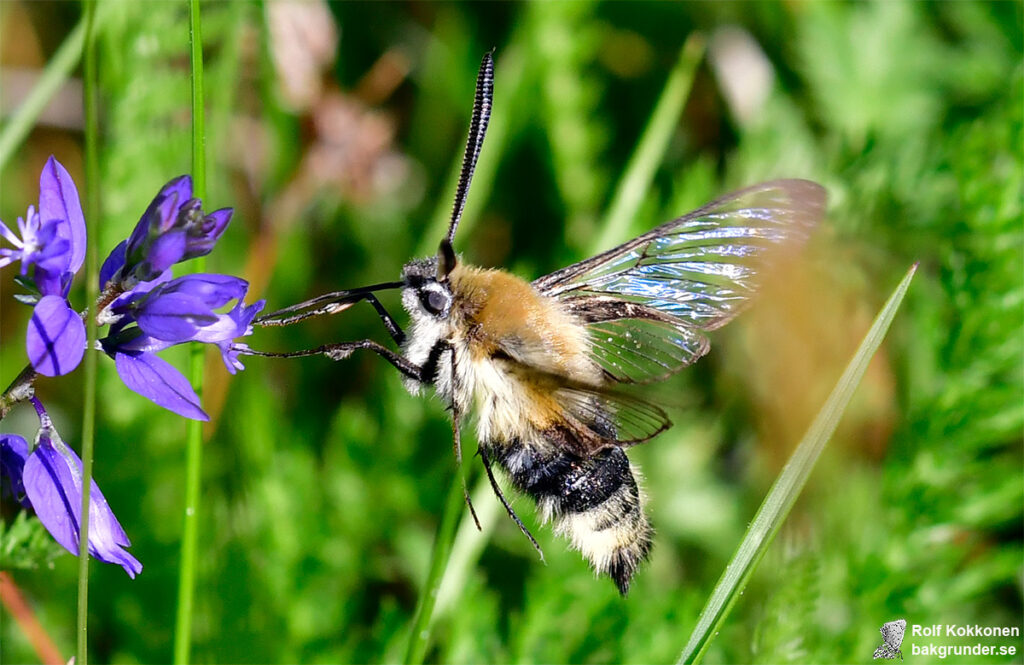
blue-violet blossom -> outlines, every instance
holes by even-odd
[[[172,180],[164,186],[147,208],[128,239],[119,244],[110,254],[101,268],[100,281],[101,290],[111,283],[118,283],[126,290],[133,288],[137,283],[154,280],[176,263],[209,254],[229,223],[233,212],[229,207],[204,215],[201,209],[201,201],[193,197],[191,176],[184,175]]]
[[[86,246],[85,222],[77,190],[67,170],[52,155],[46,163],[40,177],[39,209],[29,208],[25,219],[18,218],[19,237],[0,220],[0,235],[15,247],[0,249],[0,268],[17,260],[21,262],[21,282],[35,293],[22,300],[34,305],[26,336],[26,346],[29,359],[36,371],[47,376],[63,375],[75,369],[84,355],[86,335],[84,323],[66,300],[72,279],[84,261]]]
[[[252,334],[252,321],[265,302],[244,306],[248,282],[228,275],[200,274],[173,279],[170,269],[176,263],[208,254],[229,224],[233,212],[229,207],[204,215],[200,200],[193,197],[192,180],[188,175],[172,179],[154,198],[127,239],[118,244],[104,262],[100,272],[101,306],[97,323],[110,326],[110,332],[99,341],[102,348],[114,361],[119,375],[129,388],[181,416],[202,420],[208,419],[188,381],[171,365],[153,354],[174,345],[191,341],[218,345],[229,373],[243,368],[238,355],[248,347],[233,340]],[[75,183],[61,164],[51,156],[41,174],[39,208],[29,208],[26,218],[18,218],[18,235],[0,221],[0,233],[14,248],[0,248],[0,267],[21,261],[20,281],[34,293],[18,298],[35,306],[25,338],[30,365],[40,374],[51,376],[66,374],[79,365],[86,347],[85,324],[66,299],[74,276],[84,261],[86,243],[84,219]],[[234,300],[235,304],[226,312],[217,312]]]
[[[174,368],[153,354],[173,345],[190,341],[214,344],[220,348],[225,365],[231,374],[244,368],[238,358],[239,351],[246,345],[235,343],[233,339],[251,334],[253,319],[266,303],[261,300],[248,307],[243,304],[249,283],[235,277],[213,274],[193,274],[170,280],[161,279],[140,283],[136,288],[114,300],[101,314],[101,321],[111,322],[111,333],[101,341],[104,349],[114,360],[119,375],[128,387],[163,407],[189,418],[208,420],[186,379]],[[236,304],[226,313],[215,312],[232,301]]]
[[[32,401],[39,417],[40,425],[34,448],[30,453],[26,439],[14,434],[0,434],[0,471],[10,480],[12,490],[18,500],[34,509],[41,522],[59,544],[76,556],[79,551],[82,493],[82,462],[72,449],[63,442],[41,403],[33,396]],[[143,569],[141,563],[126,550],[131,543],[94,480],[90,487],[88,535],[88,548],[91,555],[101,561],[120,565],[132,579]]]

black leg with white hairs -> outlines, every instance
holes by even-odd
[[[373,305],[394,339],[401,344],[398,335],[404,340],[404,334],[391,316],[376,299],[372,292],[403,287],[404,282],[388,282],[350,290],[331,292],[256,318],[253,324],[266,327],[290,325],[312,317],[332,314],[345,310],[361,300],[369,300]]]
[[[395,320],[374,295],[370,294],[366,294],[364,298],[373,306],[386,329],[396,344],[400,346],[405,342],[406,336],[404,332]]]
[[[484,466],[488,478],[494,492],[510,516],[522,532],[530,541],[538,553],[542,562],[546,561],[543,552],[539,544],[515,512],[501,490],[492,471],[491,462],[488,452],[484,447],[480,447],[478,451]]]
[[[237,351],[243,355],[249,355],[265,357],[288,358],[304,357],[318,355],[323,355],[333,360],[342,360],[347,358],[356,350],[364,349],[372,351],[386,360],[408,378],[424,383],[433,383],[433,377],[425,377],[421,367],[375,341],[371,340],[330,344],[306,350],[293,352],[267,352],[247,348],[235,347]]]

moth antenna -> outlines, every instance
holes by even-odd
[[[477,79],[475,99],[470,127],[450,223],[446,239],[450,246],[453,242],[454,238],[465,204],[468,191],[486,132],[493,102],[493,49],[483,56]]]

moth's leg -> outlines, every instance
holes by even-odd
[[[343,291],[325,294],[303,302],[257,317],[253,323],[263,326],[283,326],[290,325],[309,318],[324,315],[333,314],[348,308],[363,298],[364,294],[353,294]]]
[[[491,467],[491,462],[488,451],[483,447],[479,447],[479,453],[481,458],[489,480],[493,490],[505,508],[507,512],[523,533],[530,541],[538,553],[542,562],[544,561],[544,555],[540,546],[536,540],[514,511],[501,490],[496,480]]]
[[[312,317],[334,314],[348,308],[362,300],[367,300],[374,307],[393,340],[400,346],[404,341],[405,335],[401,328],[390,314],[370,291],[386,288],[396,288],[402,286],[401,282],[381,284],[351,291],[340,291],[328,293],[256,318],[255,324],[263,326],[281,326],[290,325]]]
[[[469,494],[462,465],[461,440],[461,431],[460,427],[461,415],[457,402],[458,386],[456,367],[456,355],[453,348],[448,344],[451,360],[450,366],[451,394],[450,406],[452,414],[453,444],[457,470],[462,486],[464,498],[478,530],[483,531]]]
[[[333,360],[342,360],[350,356],[353,351],[361,349],[371,350],[389,362],[405,376],[419,382],[429,383],[430,381],[425,378],[423,368],[376,342],[372,340],[361,340],[361,341],[330,344],[306,350],[293,352],[267,352],[239,346],[234,347],[240,354],[267,357],[290,358],[324,355]]]
[[[396,344],[400,346],[404,343],[406,336],[404,332],[395,320],[379,301],[373,294],[366,294],[365,298],[375,309],[383,324]]]
[[[420,382],[428,382],[423,375],[422,368],[404,357],[372,340],[360,340],[362,341],[330,344],[319,347],[319,352],[333,360],[342,360],[348,357],[353,351],[361,349],[371,350],[391,364],[405,376]]]

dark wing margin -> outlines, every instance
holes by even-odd
[[[563,408],[564,422],[570,429],[561,444],[581,455],[586,456],[608,447],[626,447],[647,441],[671,426],[671,421],[660,407],[625,394],[600,391],[578,386],[565,386],[555,390],[554,397]]]
[[[661,379],[689,364],[707,352],[708,342],[702,333],[723,326],[740,313],[759,284],[757,276],[786,250],[801,246],[825,212],[825,191],[819,184],[804,180],[780,180],[763,183],[728,195],[608,251],[535,280],[533,286],[543,295],[565,301],[567,308],[581,318],[591,333],[592,356],[611,379],[622,382],[643,382]]]

